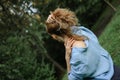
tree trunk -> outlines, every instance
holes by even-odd
[[[109,1],[105,0],[103,1],[106,3],[115,11],[117,10]]]

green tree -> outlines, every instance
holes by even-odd
[[[0,80],[55,80],[54,73],[54,69],[51,65],[51,64],[45,62],[45,58],[44,54],[47,52],[43,45],[44,41],[42,40],[43,38],[43,36],[41,35],[45,34],[45,30],[42,29],[46,28],[44,26],[40,21],[40,16],[36,13],[34,13],[34,11],[30,5],[28,5],[32,3],[31,2],[30,0],[29,1],[11,0],[12,1],[6,0],[1,0],[0,3]]]

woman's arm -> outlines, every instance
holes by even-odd
[[[82,41],[76,41],[72,39],[67,39],[69,40],[66,40],[64,45],[65,45],[66,52],[65,56],[67,68],[67,72],[69,73],[68,76],[69,80],[74,80],[78,79],[79,80],[83,80],[83,76],[86,72],[87,68],[87,66],[84,55],[82,54],[81,53],[81,49],[79,49],[79,46],[81,48],[83,47],[84,49],[86,47],[85,43]],[[77,49],[73,49],[75,50],[74,53],[74,54],[70,52],[73,52],[71,51],[71,47],[78,47]],[[72,58],[72,63],[70,64],[71,61],[69,60]],[[72,54],[72,56],[70,55]]]
[[[67,71],[69,74],[70,70],[70,66],[71,68],[70,63],[71,51],[72,46],[75,41],[73,38],[68,38],[67,41],[66,39],[64,43],[66,52],[65,53],[65,58],[67,67]]]
[[[84,42],[82,41],[76,41],[72,38],[68,38],[65,42],[64,44],[65,46],[66,51],[65,56],[65,57],[67,68],[68,74],[70,70],[70,63],[71,51],[72,49],[70,48],[75,47],[80,47],[85,48],[86,46]]]
[[[70,63],[70,58],[68,58],[70,57],[66,58],[66,62],[67,70],[68,74],[70,71],[70,66],[71,68]]]

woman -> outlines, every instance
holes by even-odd
[[[111,80],[112,77],[114,72],[113,66],[113,62],[110,55],[109,54],[106,50],[102,48],[93,32],[86,28],[82,26],[78,26],[78,20],[74,12],[71,11],[67,9],[57,8],[55,11],[51,12],[51,13],[48,17],[46,21],[46,29],[49,34],[55,39],[59,41],[64,42],[65,48],[66,49],[65,56],[67,66],[68,78],[70,80],[85,80],[83,79],[92,80]]]

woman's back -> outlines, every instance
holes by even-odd
[[[89,29],[82,27],[75,27],[75,26],[72,28],[73,34],[81,35],[85,35],[84,36],[88,37],[88,40],[85,40],[84,42],[86,46],[85,48],[75,47],[71,50],[73,50],[72,52],[71,63],[70,61],[71,65],[77,65],[75,64],[79,61],[77,60],[80,60],[80,66],[82,61],[82,65],[84,64],[88,65],[87,66],[88,71],[83,73],[86,75],[84,76],[89,77],[89,76],[94,77],[100,79],[105,79],[109,80],[112,76],[114,71],[113,70],[113,63],[111,58],[107,51],[102,48],[99,43],[96,37]],[[79,70],[75,71],[74,71],[75,69],[73,69],[74,72],[79,73],[81,72]],[[74,68],[74,67],[76,68],[76,66],[72,67]]]

